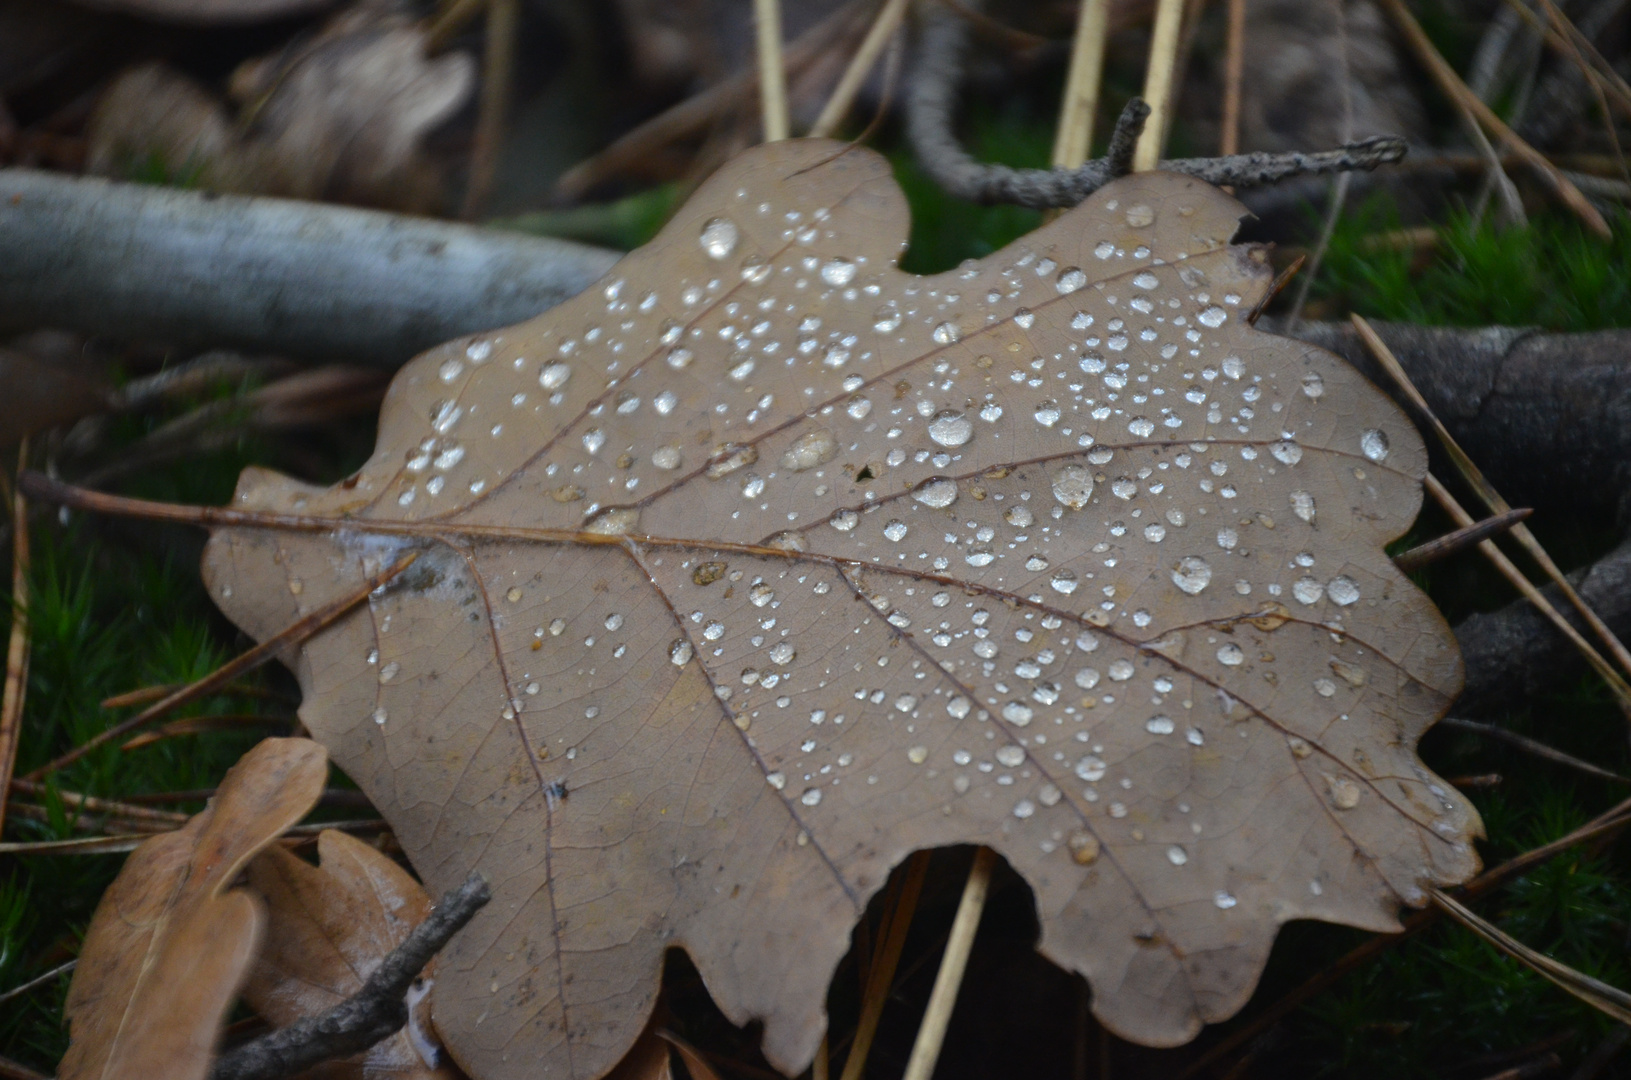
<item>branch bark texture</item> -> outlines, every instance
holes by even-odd
[[[618,253],[577,244],[390,214],[281,199],[223,196],[12,169],[0,171],[0,328],[16,330],[47,326],[128,340],[234,347],[304,358],[398,365],[420,351],[460,335],[526,320],[584,289],[615,263]]]

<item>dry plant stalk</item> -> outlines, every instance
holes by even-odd
[[[1434,413],[1386,344],[1362,316],[1355,314],[1350,318],[1362,341],[1411,402],[1428,421],[1458,471],[1492,513],[1507,514],[1513,509],[1498,492],[1472,459],[1459,445]],[[1631,675],[1631,652],[1583,599],[1528,527],[1519,520],[1512,523],[1510,533],[1540,566],[1546,574],[1560,589],[1617,662],[1622,673]]]
[[[491,192],[503,139],[507,127],[519,35],[520,0],[484,0],[487,12],[485,54],[480,104],[469,167],[469,176],[461,213],[466,220],[474,220],[480,216]]]
[[[930,1080],[940,1053],[988,894],[991,874],[997,857],[991,849],[982,846],[976,850],[925,1012],[904,1075],[904,1080]]]
[[[6,802],[10,789],[20,738],[23,709],[26,697],[30,651],[28,618],[29,532],[26,500],[20,486],[20,479],[27,462],[28,440],[24,435],[18,450],[18,483],[13,489],[11,502],[13,551],[11,600],[12,614],[3,692],[0,696],[0,828],[4,823]]]
[[[1460,528],[1410,549],[1394,557],[1394,563],[1402,570],[1409,572],[1453,554],[1506,531],[1532,514],[1530,508],[1520,508],[1493,515],[1468,527]]]
[[[773,142],[787,139],[790,134],[789,108],[786,91],[786,75],[783,53],[780,0],[753,0],[755,21],[763,136],[763,142]]]
[[[1056,168],[1076,169],[1086,162],[1090,153],[1108,32],[1110,0],[1081,0],[1070,62],[1052,156],[1052,165]]]
[[[909,859],[892,903],[886,903],[884,919],[879,929],[880,944],[873,956],[862,1001],[860,1017],[840,1080],[861,1080],[882,1011],[892,989],[895,973],[918,901],[930,857],[928,851],[917,851]]]
[[[886,0],[856,52],[808,133],[809,137],[828,137],[834,134],[849,112],[861,88],[889,41],[899,29],[908,5],[908,0]]]
[[[1134,171],[1146,171],[1156,168],[1159,163],[1174,109],[1179,75],[1176,69],[1180,46],[1180,37],[1186,0],[1157,0],[1157,4],[1143,95],[1151,110],[1150,118],[1139,141],[1134,160]]]
[[[1225,157],[1238,152],[1240,137],[1240,119],[1244,65],[1245,32],[1247,0],[1227,0],[1227,34],[1224,73],[1224,92],[1219,153]]]
[[[1519,569],[1492,541],[1487,539],[1479,542],[1478,547],[1504,577],[1573,643],[1614,694],[1621,709],[1631,719],[1631,689],[1620,675]],[[1458,526],[1465,528],[1474,524],[1474,520],[1437,478],[1430,475],[1426,479],[1426,489]]]
[[[1596,233],[1605,238],[1613,234],[1601,214],[1570,180],[1540,152],[1526,142],[1493,112],[1465,83],[1439,52],[1402,0],[1377,0],[1398,26],[1407,42],[1443,92],[1460,108],[1470,113],[1481,126],[1524,160],[1568,208]]]

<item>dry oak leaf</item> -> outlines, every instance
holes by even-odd
[[[178,831],[155,836],[136,849],[103,895],[90,923],[65,1006],[72,1041],[57,1073],[61,1080],[165,1077],[169,1080],[202,1080],[207,1074],[223,1019],[253,959],[266,920],[261,903],[247,891],[230,887],[247,863],[307,813],[321,796],[328,769],[324,747],[308,739],[278,738],[261,741],[227,773],[210,804]]]
[[[246,1003],[277,1028],[321,1013],[354,995],[389,953],[430,913],[432,902],[419,883],[376,848],[343,833],[328,829],[318,835],[319,867],[279,847],[271,847],[249,865],[248,884],[266,903],[268,918],[266,938],[242,991]],[[351,1059],[325,1063],[301,1075],[326,1080],[403,1077],[412,1080],[451,1080],[458,1072],[426,1063],[437,1059],[440,1047],[412,1022],[409,1026]],[[434,979],[434,960],[422,978]]]
[[[479,1078],[601,1076],[635,1039],[655,997],[665,948],[686,948],[727,1017],[763,1020],[767,1057],[790,1072],[808,1063],[823,1032],[826,987],[866,901],[911,850],[978,842],[998,850],[1035,890],[1045,956],[1090,979],[1095,1014],[1117,1034],[1151,1045],[1179,1044],[1246,1001],[1281,922],[1304,917],[1390,931],[1399,905],[1474,873],[1477,813],[1415,758],[1412,747],[1461,686],[1460,661],[1447,625],[1383,552],[1417,514],[1425,448],[1397,407],[1331,353],[1255,331],[1243,318],[1271,283],[1261,252],[1227,245],[1244,209],[1202,182],[1158,172],[1122,179],[1008,249],[931,278],[899,273],[907,207],[881,156],[830,141],[791,141],[753,149],[710,178],[654,242],[628,256],[597,286],[529,323],[435,348],[402,370],[385,399],[377,453],[356,476],[327,491],[254,469],[242,477],[234,506],[283,514],[302,531],[217,530],[204,560],[210,589],[234,621],[261,638],[420,545],[414,569],[301,651],[302,719],[379,806],[432,893],[480,868],[495,896],[439,960],[434,1021],[456,1061]]]

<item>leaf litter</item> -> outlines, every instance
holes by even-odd
[[[414,568],[301,649],[302,720],[379,807],[433,894],[479,868],[494,885],[493,901],[439,959],[434,1024],[471,1076],[601,1076],[636,1039],[655,1000],[664,950],[686,948],[727,1018],[763,1021],[766,1056],[789,1071],[808,1063],[823,1032],[826,986],[867,900],[911,851],[966,842],[994,847],[1035,890],[1044,955],[1090,980],[1095,1015],[1117,1034],[1151,1045],[1177,1045],[1245,1003],[1281,922],[1303,917],[1392,931],[1398,908],[1476,871],[1477,812],[1416,759],[1412,747],[1461,687],[1460,660],[1444,620],[1384,555],[1419,509],[1426,451],[1400,411],[1335,356],[1246,324],[1271,278],[1260,250],[1229,245],[1242,208],[1199,181],[1154,172],[1121,179],[1011,247],[933,278],[900,274],[906,206],[881,157],[809,140],[750,150],[707,181],[658,238],[589,291],[529,323],[435,348],[403,369],[386,397],[377,452],[357,475],[326,491],[257,469],[244,473],[233,508],[276,513],[307,530],[217,529],[204,560],[210,591],[233,620],[260,639],[417,549]]]

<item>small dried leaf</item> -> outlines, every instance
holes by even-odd
[[[1169,1046],[1234,1013],[1250,994],[1280,923],[1311,917],[1384,931],[1434,883],[1460,881],[1476,868],[1477,814],[1417,761],[1412,747],[1460,687],[1460,662],[1445,622],[1384,554],[1418,511],[1426,452],[1400,411],[1334,355],[1256,331],[1243,319],[1271,283],[1261,252],[1228,246],[1242,208],[1204,183],[1157,172],[1125,178],[1011,247],[934,278],[899,273],[906,209],[883,158],[836,142],[780,142],[745,154],[705,183],[653,244],[628,256],[598,286],[527,324],[436,348],[404,369],[385,398],[377,454],[351,481],[326,491],[253,470],[240,481],[236,507],[346,519],[335,531],[220,530],[205,557],[210,589],[237,623],[261,638],[416,545],[424,553],[403,580],[302,650],[303,719],[379,806],[433,892],[483,868],[496,895],[440,960],[435,1021],[456,1060],[482,1078],[602,1076],[635,1040],[655,998],[665,949],[685,947],[727,1017],[763,1020],[766,1056],[794,1073],[816,1050],[830,976],[868,899],[911,851],[962,842],[993,846],[1034,888],[1045,955],[1091,981],[1095,1014],[1123,1037]]]
[[[308,739],[265,739],[228,772],[210,805],[178,831],[151,838],[134,851],[99,903],[88,930],[65,1006],[72,1040],[57,1074],[64,1080],[168,1077],[183,1080],[205,1078],[223,1019],[250,964],[264,924],[263,907],[250,893],[229,887],[248,862],[306,814],[320,797],[328,770],[324,747]]]
[[[318,838],[320,866],[315,867],[282,848],[269,848],[249,866],[248,886],[265,901],[268,915],[265,942],[243,988],[244,1002],[275,1026],[282,1027],[325,1011],[356,993],[381,962],[430,912],[432,902],[419,883],[378,850],[344,833],[326,829]],[[447,1080],[458,1075],[454,1070],[428,1065],[425,1056],[437,1057],[439,1048],[410,1022],[410,1026],[352,1059],[325,1063],[304,1075],[329,1080],[394,1077],[409,1080]],[[422,979],[422,990],[434,981],[434,960]]]

